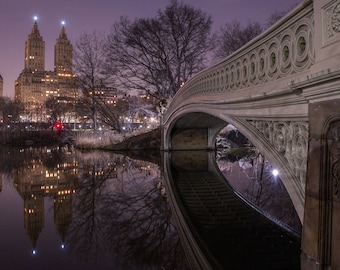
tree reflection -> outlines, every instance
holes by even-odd
[[[268,160],[256,149],[244,148],[242,152],[240,149],[230,149],[224,152],[225,153],[219,152],[217,156],[217,164],[221,171],[232,186],[236,190],[249,202],[269,215],[274,219],[286,225],[286,226],[299,234],[301,231],[302,226],[288,193],[285,188],[279,177],[272,175],[272,167]]]
[[[44,197],[53,197],[54,222],[58,234],[67,252],[72,253],[78,260],[97,264],[120,265],[122,269],[188,269],[185,257],[171,214],[167,200],[162,195],[157,185],[160,181],[160,173],[157,165],[146,161],[138,161],[128,157],[110,152],[88,152],[68,151],[64,149],[43,147],[22,149],[16,148],[2,149],[1,153],[0,172],[9,176],[24,201],[28,201],[26,197],[33,200],[32,205],[24,204],[24,215],[30,218],[31,208],[40,213],[39,220],[41,230],[34,229],[35,219],[28,219],[24,225],[29,235],[36,235],[36,241],[44,225]],[[38,206],[36,198],[40,198]]]
[[[134,160],[124,156],[99,153],[82,154],[79,163],[79,172],[81,176],[75,199],[73,222],[71,226],[68,241],[72,250],[85,259],[94,261],[103,260],[113,260],[125,269],[137,265],[139,270],[152,267],[171,269],[184,269],[188,268],[182,264],[185,260],[183,251],[180,247],[179,239],[171,217],[169,206],[156,187],[159,178],[157,165],[146,162]]]
[[[16,168],[19,168],[23,166],[24,162],[25,159],[20,155],[14,154],[19,152],[20,150],[19,149],[2,146],[0,150],[0,172],[1,172],[6,175],[10,175]]]

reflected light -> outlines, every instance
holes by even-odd
[[[273,169],[272,172],[273,176],[278,176],[279,172],[277,169]]]

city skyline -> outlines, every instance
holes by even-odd
[[[89,0],[84,1],[78,0],[68,1],[64,0],[55,2],[40,0],[29,0],[24,2],[17,0],[3,0],[0,9],[0,17],[2,22],[0,26],[0,73],[3,79],[4,96],[14,97],[14,82],[24,67],[24,55],[25,41],[30,33],[36,15],[40,31],[46,43],[45,60],[46,70],[53,70],[53,55],[54,45],[62,27],[65,26],[70,41],[73,45],[81,34],[93,32],[108,33],[112,24],[122,16],[126,16],[131,19],[149,17],[154,17],[159,9],[163,10],[171,1],[148,0],[149,6],[137,0],[127,0],[123,2],[116,3],[109,0],[102,0],[95,5]],[[233,0],[214,0],[209,2],[202,0],[183,0],[183,2],[201,10],[212,16],[214,30],[218,29],[226,23],[236,19],[243,24],[250,20],[265,23],[269,16],[275,12],[287,10],[299,4],[302,0],[277,1],[267,0],[258,0],[254,1],[246,0],[237,1]]]
[[[44,105],[49,98],[57,98],[58,102],[67,103],[74,101],[78,95],[78,80],[73,73],[72,70],[73,48],[67,36],[64,25],[55,44],[54,59],[54,67],[53,71],[45,69],[45,42],[40,33],[36,17],[35,16],[31,34],[28,37],[25,46],[24,68],[18,77],[15,83],[15,100],[22,102],[27,116],[21,115],[22,119],[29,116],[32,121],[33,114],[41,119],[47,115],[46,109]]]

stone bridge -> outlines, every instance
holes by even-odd
[[[211,150],[215,149],[215,139],[220,130],[228,124],[232,124],[252,142],[280,172],[280,176],[290,196],[303,225],[302,250],[308,269],[340,269],[340,231],[336,225],[340,224],[340,144],[339,140],[340,116],[340,1],[332,0],[305,0],[279,21],[262,34],[222,61],[204,70],[185,83],[178,92],[162,116],[162,150],[167,151],[204,149]]]

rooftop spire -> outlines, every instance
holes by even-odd
[[[70,42],[67,37],[65,27],[65,22],[63,21],[61,22],[62,28],[60,34],[56,41],[54,59],[54,63],[55,71],[57,71],[63,73],[68,73],[72,72],[72,46]]]
[[[67,39],[66,30],[65,32],[65,28],[63,25],[61,32],[59,36],[59,38],[63,39]]]
[[[59,36],[60,39],[67,39],[67,37],[65,29],[65,21],[62,21],[61,23],[62,27],[61,32]]]
[[[38,18],[37,16],[34,16],[34,24],[32,29],[32,33],[30,34],[36,34],[40,35],[37,22]]]
[[[37,20],[39,19],[35,16],[32,31],[28,36],[28,38],[26,42],[25,43],[25,68],[26,70],[37,71],[44,71],[45,65],[44,61],[45,55],[45,42],[44,42],[42,37],[39,32]]]

